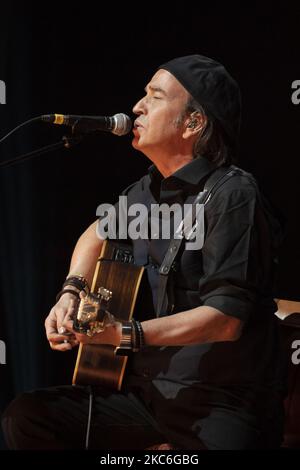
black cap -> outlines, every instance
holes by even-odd
[[[232,144],[236,146],[239,134],[241,115],[241,99],[239,86],[227,71],[223,65],[213,59],[200,55],[190,55],[176,58],[158,67],[160,69],[164,69],[170,72],[183,86],[190,94],[204,109],[208,114],[217,119]]]

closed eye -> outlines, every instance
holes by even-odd
[[[157,86],[146,85],[145,90],[146,94],[151,96],[156,99],[162,99],[162,97],[167,96],[166,91],[161,88]],[[159,95],[156,94],[158,93]]]

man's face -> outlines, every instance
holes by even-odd
[[[165,70],[159,69],[145,88],[146,95],[134,106],[133,112],[139,116],[135,121],[133,130],[134,136],[132,143],[133,147],[141,151],[148,156],[153,156],[155,152],[171,154],[180,152],[181,147],[187,143],[183,138],[184,127],[184,119],[180,119],[184,110],[189,97],[188,93],[172,74]]]

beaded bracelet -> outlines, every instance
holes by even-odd
[[[132,324],[132,346],[133,352],[137,352],[141,350],[145,345],[144,333],[143,330],[142,326],[140,322],[134,319],[131,320]]]
[[[136,326],[137,328],[139,340],[139,350],[140,350],[145,347],[145,341],[143,329],[141,323],[139,321],[135,321]]]

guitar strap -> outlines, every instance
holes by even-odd
[[[208,202],[219,187],[225,183],[228,179],[237,174],[248,176],[252,176],[239,168],[232,165],[228,168],[230,169],[222,167],[215,170],[209,177],[206,182],[203,190],[196,196],[189,213],[184,219],[181,228],[185,226],[185,221],[187,220],[192,221],[192,228],[196,220],[197,214],[196,205],[202,204],[204,205]],[[178,238],[173,237],[171,240],[163,261],[159,269],[159,279],[156,312],[157,317],[165,315],[161,312],[164,304],[169,276],[171,272],[175,267],[175,259],[179,252],[184,237],[182,232]],[[171,312],[173,308],[171,305]]]

